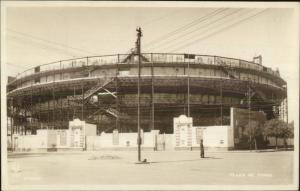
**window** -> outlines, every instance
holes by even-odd
[[[208,95],[203,95],[202,98],[202,102],[204,103],[208,103]]]
[[[122,76],[128,76],[129,74],[129,70],[125,70],[123,71],[119,71],[119,75]]]
[[[40,78],[38,77],[39,78],[35,78],[34,82],[36,83],[40,83]]]
[[[40,66],[36,66],[38,67],[35,67],[34,71],[35,69],[35,73],[41,72],[40,71]]]
[[[209,103],[215,103],[215,96],[211,95],[209,97]]]

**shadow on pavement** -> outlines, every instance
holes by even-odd
[[[41,157],[47,155],[45,154],[40,154],[26,153],[19,153],[17,154],[8,154],[8,156],[6,156],[10,159],[15,158],[19,158],[34,157]]]
[[[30,152],[24,153],[26,152],[20,153],[17,152],[13,153],[8,153],[7,156],[9,158],[19,158],[32,157],[36,157],[51,156],[55,156],[72,155],[83,155],[87,153],[83,152],[70,152],[72,151],[68,152],[53,152],[49,151],[51,152],[44,152],[36,153]]]
[[[276,149],[272,149],[258,150],[255,151],[254,149],[253,152],[279,152],[290,151],[294,151],[294,149],[292,148],[285,148],[287,149],[282,148],[278,148],[276,151]]]
[[[204,157],[204,159],[222,159],[224,158],[212,157]]]

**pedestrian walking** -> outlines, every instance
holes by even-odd
[[[203,139],[201,139],[200,142],[200,150],[201,158],[204,158],[204,152]]]

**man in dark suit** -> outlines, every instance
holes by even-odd
[[[204,158],[204,152],[203,139],[201,139],[200,142],[200,150],[201,158]]]

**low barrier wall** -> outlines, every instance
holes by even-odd
[[[99,136],[85,136],[85,142],[84,147],[78,148],[72,147],[70,142],[71,138],[70,132],[67,130],[44,130],[35,135],[13,135],[13,147],[15,151],[50,151],[85,150],[136,150],[138,146],[137,143],[137,133],[119,133],[115,130],[114,133],[103,133]],[[196,128],[200,128],[195,126],[192,136],[192,145],[188,146],[176,147],[175,134],[159,134],[158,129],[150,132],[141,132],[142,143],[141,146],[142,150],[199,150],[199,138],[196,134]],[[228,127],[224,126],[214,126],[210,127],[201,127],[206,129],[202,131],[205,150],[210,150],[223,151],[232,149],[230,142],[226,139],[231,139],[228,133]],[[276,143],[275,137],[268,137],[269,147],[275,147]],[[284,146],[284,140],[281,138],[277,138],[277,146]],[[294,145],[294,139],[285,139],[288,146]],[[9,141],[12,137],[8,137]]]

